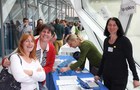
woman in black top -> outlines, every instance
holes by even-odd
[[[109,18],[106,25],[104,33],[105,37],[106,35],[107,37],[104,42],[104,49],[101,63],[97,76],[95,76],[95,80],[99,80],[101,75],[103,76],[104,83],[106,87],[110,90],[125,90],[127,84],[128,74],[128,68],[127,61],[132,72],[133,76],[133,83],[134,87],[136,87],[140,86],[139,79],[139,77],[138,77],[134,61],[132,54],[132,46],[130,40],[126,37],[124,35],[123,29],[121,24],[118,18],[112,17],[114,18]]]

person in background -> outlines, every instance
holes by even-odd
[[[15,22],[16,28],[16,33],[17,43],[16,43],[18,47],[18,42],[21,36],[21,32],[19,30],[19,26],[20,28],[21,24],[19,20],[16,20],[16,24]]]
[[[67,37],[71,34],[71,31],[67,24],[67,21],[65,20],[63,20],[64,30],[65,28],[64,32],[65,30],[64,39],[64,45],[66,42]]]
[[[13,20],[10,20],[10,24],[11,30],[9,31],[13,33],[9,33],[11,37],[12,35],[12,38],[10,38],[10,42],[12,43],[11,47],[12,45],[12,49],[13,49],[17,48],[18,44],[18,41],[19,37],[18,39],[18,34],[16,25]],[[12,41],[13,39],[13,43]]]
[[[65,31],[64,33],[64,28],[60,23],[59,19],[55,19],[55,25],[54,23],[55,32],[57,36],[57,40],[54,42],[56,53],[58,56],[58,52],[60,48],[63,44],[63,42]]]
[[[23,25],[22,23],[19,27],[18,25],[18,28],[17,28],[20,33],[20,37],[23,33],[29,33],[33,34],[33,30],[32,30],[30,25],[29,24],[29,19],[27,18],[23,18]]]
[[[80,54],[78,59],[76,63],[69,65],[71,66],[61,68],[60,70],[61,72],[65,72],[69,70],[83,70],[85,65],[86,59],[86,57],[89,61],[90,72],[95,75],[96,73],[97,75],[97,71],[99,67],[100,61],[102,56],[101,54],[92,42],[88,40],[81,40],[77,35],[73,34],[72,34],[66,39],[68,40],[66,40],[69,45],[69,46],[74,48],[79,47],[80,51]]]
[[[51,39],[50,40],[51,43],[52,41],[53,45],[56,40],[57,38],[55,31],[54,34],[53,34]]]
[[[118,18],[114,17],[110,18],[109,18],[106,24],[106,25],[105,29],[104,34],[107,38],[104,41],[104,47],[103,54],[100,67],[98,73],[95,77],[95,79],[96,81],[100,79],[101,75],[103,76],[103,80],[106,87],[110,90],[125,90],[127,84],[128,78],[128,66],[129,63],[129,67],[132,72],[133,78],[133,83],[134,87],[136,87],[140,86],[139,79],[136,69],[134,61],[133,56],[132,46],[130,40],[125,36],[124,35],[123,28]],[[127,65],[127,61],[128,63]]]
[[[53,66],[55,58],[55,49],[53,43],[51,41],[52,36],[54,33],[54,29],[52,25],[48,24],[43,24],[39,33],[39,38],[36,39],[36,45],[37,45],[36,49],[36,53],[37,57],[39,60],[39,61],[44,69],[46,74],[47,75],[52,72],[53,68]],[[6,58],[5,57],[2,61],[2,65],[5,67],[8,67],[10,65],[10,61]],[[40,82],[39,85],[40,90],[48,90],[45,83],[49,84],[48,83],[44,81],[45,82]]]
[[[74,24],[74,22],[68,22],[68,26],[71,30]]]
[[[75,22],[72,27],[71,30],[72,35],[73,34],[80,35],[80,30],[78,28],[78,23]]]
[[[35,41],[34,37],[30,34],[23,34],[20,39],[17,52],[11,55],[10,58],[11,63],[9,69],[9,70],[16,80],[17,81],[21,83],[21,90],[37,90],[39,88],[38,81],[42,82],[43,81],[44,81],[46,77],[45,72],[41,65],[40,65],[39,61],[36,57],[36,50]]]
[[[37,25],[34,31],[34,36],[39,35],[40,29],[43,24],[43,19],[38,19],[37,21]]]

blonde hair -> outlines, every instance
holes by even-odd
[[[19,41],[17,53],[18,53],[22,56],[26,55],[25,54],[23,47],[23,43],[30,35],[34,43],[34,47],[29,56],[29,57],[34,59],[35,61],[36,59],[36,46],[34,36],[32,34],[28,34],[26,33],[22,35]]]
[[[71,34],[67,37],[66,42],[73,41],[77,39],[81,41],[83,40],[81,37],[81,36],[73,34]]]

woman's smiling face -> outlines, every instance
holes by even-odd
[[[26,52],[29,53],[33,50],[34,46],[35,45],[33,40],[31,36],[29,36],[23,43],[23,48],[25,52],[26,54]]]
[[[50,41],[51,37],[52,39],[52,35],[51,31],[50,31],[47,29],[43,29],[40,34],[40,39],[41,41],[46,42]]]
[[[108,28],[108,32],[111,34],[116,34],[118,29],[118,27],[115,21],[114,20],[110,20],[108,23],[107,28]]]

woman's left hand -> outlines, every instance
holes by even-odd
[[[140,82],[136,80],[133,81],[134,88],[138,87],[139,85],[140,87]]]

